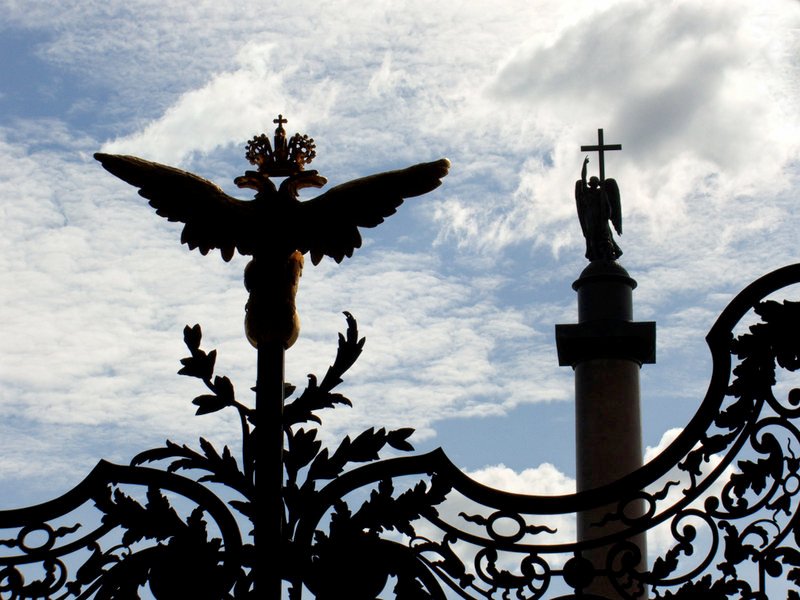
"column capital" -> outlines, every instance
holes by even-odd
[[[630,360],[640,365],[655,363],[656,351],[656,322],[633,322],[632,292],[638,284],[617,261],[593,261],[582,272],[573,285],[578,297],[578,324],[556,324],[555,329],[559,366],[574,366],[580,363],[595,359],[615,359]]]
[[[594,320],[576,324],[556,324],[555,329],[559,366],[573,366],[582,362],[594,359],[619,359],[630,360],[641,364],[654,364],[656,360],[656,323],[652,321],[646,322],[637,322],[613,320]]]

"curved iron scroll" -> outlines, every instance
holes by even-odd
[[[608,486],[579,494],[555,497],[517,495],[491,489],[468,478],[439,450],[424,455],[380,458],[387,448],[408,453],[412,429],[370,429],[329,449],[317,438],[321,411],[351,403],[335,390],[365,344],[350,314],[333,363],[322,379],[312,376],[302,394],[286,384],[282,537],[276,562],[293,600],[307,593],[321,599],[422,598],[589,598],[592,581],[607,580],[620,598],[800,598],[800,510],[800,432],[794,420],[800,415],[800,386],[789,382],[800,366],[800,303],[767,299],[775,292],[800,281],[800,265],[792,265],[759,279],[734,299],[708,334],[714,369],[706,397],[693,419],[664,453],[634,473]],[[194,398],[197,414],[236,409],[243,430],[240,450],[218,449],[201,437],[199,449],[173,443],[140,453],[129,468],[102,462],[82,483],[63,497],[34,507],[0,512],[0,599],[40,598],[138,599],[147,590],[156,598],[254,599],[255,547],[247,542],[255,523],[256,411],[239,401],[229,378],[214,374],[216,353],[202,350],[200,327],[183,331],[190,354],[179,373],[202,380],[210,392]],[[611,506],[597,525],[620,522],[617,532],[579,543],[575,537],[575,513]],[[642,561],[634,537],[648,533],[651,561]],[[597,567],[583,556],[591,548],[603,548],[606,563]],[[162,464],[164,469],[144,468],[143,463]],[[646,508],[640,512],[625,510],[635,504]]]
[[[158,598],[192,597],[217,600],[226,597],[241,567],[243,550],[238,524],[224,503],[206,488],[195,481],[156,469],[115,465],[102,460],[83,482],[65,495],[42,504],[14,510],[0,511],[0,595],[3,599],[68,598],[126,599],[139,597],[145,586]]]
[[[714,363],[711,382],[704,401],[691,422],[665,452],[638,471],[603,488],[569,496],[547,497],[517,495],[490,489],[467,478],[439,451],[422,456],[383,461],[351,470],[322,487],[298,523],[293,541],[308,560],[301,582],[319,597],[334,598],[349,577],[363,577],[362,565],[369,564],[370,587],[364,599],[391,584],[397,597],[440,598],[450,595],[467,598],[591,597],[585,591],[595,579],[608,579],[619,598],[800,598],[800,565],[798,513],[800,433],[794,420],[800,413],[800,385],[786,382],[800,366],[800,303],[765,299],[780,289],[800,281],[800,265],[792,265],[757,280],[731,302],[707,336]],[[577,542],[573,522],[575,513],[613,505],[599,525],[618,520],[623,530],[588,541]],[[633,538],[645,531],[657,552],[645,569]],[[605,565],[597,568],[582,555],[590,548],[607,548]],[[746,317],[761,319],[738,333]],[[646,507],[642,515],[628,509],[639,502]],[[405,492],[397,494],[401,482],[408,481]]]

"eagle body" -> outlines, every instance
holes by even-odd
[[[248,339],[256,347],[262,342],[278,340],[287,348],[296,340],[300,328],[295,299],[304,261],[303,254],[309,254],[315,266],[327,255],[339,263],[363,244],[359,228],[373,228],[395,212],[405,198],[421,195],[439,187],[451,164],[445,159],[366,177],[336,186],[308,201],[299,201],[298,190],[307,187],[322,187],[328,182],[315,171],[303,171],[290,175],[277,187],[268,176],[260,172],[249,171],[234,181],[238,187],[256,189],[255,199],[248,201],[230,197],[217,185],[192,173],[132,156],[96,153],[95,157],[105,169],[126,182],[139,188],[139,194],[147,199],[158,215],[171,221],[184,223],[180,241],[204,255],[217,248],[225,261],[230,261],[235,252],[253,257],[245,270],[245,285],[250,295],[246,307],[245,327]]]

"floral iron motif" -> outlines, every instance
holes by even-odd
[[[351,403],[335,390],[364,347],[353,318],[346,313],[347,331],[340,335],[336,358],[321,381],[312,375],[303,393],[285,385],[284,519],[277,563],[290,597],[371,599],[392,594],[399,598],[591,598],[583,590],[594,578],[608,578],[621,598],[800,598],[800,432],[794,420],[800,415],[800,386],[786,383],[800,368],[800,302],[769,300],[776,291],[800,281],[800,264],[775,271],[750,285],[729,304],[707,336],[714,363],[709,390],[695,417],[664,453],[631,475],[592,492],[558,497],[524,496],[491,489],[468,479],[439,449],[428,454],[380,458],[387,447],[408,453],[412,429],[370,429],[329,449],[317,438],[321,411]],[[190,356],[183,359],[180,374],[200,379],[210,391],[193,399],[198,416],[229,408],[238,412],[243,440],[237,457],[228,446],[220,451],[201,437],[198,450],[171,442],[136,455],[130,467],[101,462],[81,484],[62,497],[40,505],[0,512],[0,597],[4,599],[64,598],[137,599],[146,591],[156,598],[254,599],[255,545],[248,541],[255,524],[256,412],[238,399],[230,379],[214,374],[216,351],[202,351],[199,325],[183,331]],[[574,531],[574,513],[608,505],[617,507],[601,521],[620,520],[626,528],[608,536],[577,543]],[[651,546],[664,549],[642,570],[637,546],[628,540],[648,531]],[[591,547],[609,548],[605,567],[597,570],[581,554]],[[642,516],[628,518],[625,508],[635,501],[647,506]]]

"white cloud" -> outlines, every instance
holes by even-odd
[[[162,222],[135,192],[106,174],[84,151],[89,139],[78,156],[5,144],[0,162],[7,169],[0,193],[15,200],[3,206],[6,229],[1,260],[8,285],[3,288],[2,391],[0,402],[6,414],[46,430],[114,427],[122,420],[130,427],[115,451],[122,459],[143,448],[133,445],[148,438],[153,445],[165,436],[190,441],[198,431],[216,430],[216,436],[226,442],[236,437],[236,423],[224,417],[192,418],[191,398],[204,391],[199,383],[175,376],[179,358],[186,354],[179,335],[184,324],[202,323],[208,341],[204,347],[219,349],[219,372],[231,375],[243,401],[249,402],[256,355],[242,338],[243,305],[247,296],[240,280],[245,258],[226,265],[215,253],[205,258],[178,246],[180,226]],[[495,288],[504,282],[500,275],[443,275],[435,254],[391,251],[373,252],[368,248],[340,267],[328,261],[304,274],[299,297],[304,334],[287,356],[287,377],[300,386],[310,371],[321,375],[334,356],[336,334],[344,325],[339,312],[352,309],[369,341],[364,354],[342,387],[356,405],[325,417],[328,440],[378,424],[393,427],[413,426],[430,438],[437,420],[454,416],[500,414],[520,403],[567,397],[566,379],[529,389],[524,381],[555,366],[517,352],[542,337],[517,307],[497,307]],[[74,482],[92,465],[88,448],[84,461],[75,462]],[[59,177],[39,177],[42,163]]]
[[[328,106],[337,98],[334,84],[324,82],[314,88],[310,96],[299,98],[290,93],[289,81],[296,73],[299,67],[293,66],[277,70],[270,63],[274,56],[273,45],[252,43],[241,48],[237,55],[237,68],[214,76],[205,86],[183,93],[161,118],[147,124],[143,130],[105,144],[102,151],[110,153],[140,155],[159,162],[181,163],[193,152],[208,153],[217,148],[242,142],[265,128],[269,130],[278,110],[292,116],[292,121],[302,123],[311,120],[309,107],[313,105],[316,119],[325,114]]]
[[[621,182],[626,219],[637,229],[649,226],[643,245],[665,243],[663,232],[684,228],[697,213],[699,204],[707,204],[717,227],[735,217],[726,207],[732,197],[758,195],[771,197],[788,186],[784,172],[796,155],[797,111],[778,90],[786,86],[793,39],[791,25],[800,19],[796,5],[757,7],[751,3],[684,3],[653,5],[642,2],[621,2],[583,18],[550,39],[536,38],[522,45],[499,73],[492,89],[496,101],[513,100],[527,108],[545,144],[551,146],[550,162],[531,157],[522,167],[515,194],[486,200],[452,199],[436,214],[440,223],[463,242],[499,248],[524,237],[557,248],[580,243],[573,227],[566,240],[560,233],[572,216],[571,188],[580,168],[579,145],[593,143],[595,126],[605,126],[607,143],[623,142],[623,154],[609,154],[608,174]],[[753,230],[764,231],[765,222],[749,221]]]
[[[306,131],[317,140],[319,169],[334,183],[387,167],[448,155],[454,166],[444,186],[424,202],[409,203],[385,226],[402,228],[406,241],[369,232],[379,253],[368,247],[339,267],[326,262],[303,276],[299,300],[304,334],[287,356],[287,377],[300,386],[308,372],[322,374],[334,355],[341,310],[352,310],[368,340],[364,354],[341,387],[355,404],[323,416],[329,441],[373,425],[417,427],[414,443],[435,441],[440,419],[500,415],[523,403],[571,398],[571,372],[556,367],[551,324],[575,320],[570,280],[579,273],[582,246],[571,195],[582,157],[578,146],[593,142],[598,125],[625,150],[609,155],[609,174],[620,180],[625,211],[624,260],[638,281],[637,312],[659,321],[659,356],[686,356],[681,385],[702,387],[691,337],[701,338],[731,293],[765,270],[796,258],[796,205],[797,75],[791,28],[798,26],[794,3],[518,2],[330,4],[258,3],[248,10],[216,3],[73,3],[67,8],[49,3],[5,4],[5,27],[33,35],[37,56],[71,83],[63,105],[95,107],[46,119],[5,117],[0,156],[0,272],[5,283],[0,294],[0,405],[4,419],[17,424],[0,434],[0,477],[20,477],[26,464],[46,477],[59,472],[64,489],[81,478],[100,455],[120,461],[166,437],[189,442],[201,431],[223,441],[235,440],[237,424],[223,415],[194,419],[190,399],[203,391],[199,382],[176,377],[183,324],[201,322],[209,348],[219,348],[219,372],[231,375],[244,402],[254,379],[254,352],[242,338],[244,259],[229,265],[178,247],[179,226],[161,222],[131,188],[112,179],[89,156],[96,150],[130,153],[230,179],[242,170],[238,147],[283,111],[292,130]],[[572,481],[552,466],[514,471],[498,465],[473,473],[491,485],[532,493],[566,493]],[[674,371],[659,375],[659,365],[647,368],[662,395],[674,393]],[[659,434],[676,412],[672,404],[649,409]],[[532,444],[532,457],[549,452]]]
[[[426,431],[442,418],[502,414],[520,403],[566,398],[569,384],[564,377],[548,384],[543,374],[556,369],[555,364],[528,358],[519,351],[541,339],[542,334],[531,327],[522,311],[495,306],[495,293],[470,285],[469,277],[443,276],[429,254],[417,253],[380,252],[353,258],[351,262],[338,267],[326,261],[303,277],[299,298],[304,331],[309,331],[288,354],[287,377],[299,384],[314,363],[319,374],[332,358],[332,341],[343,322],[332,317],[340,310],[349,309],[359,322],[361,334],[368,338],[363,354],[342,385],[355,407],[339,410],[325,417],[326,425],[335,431],[364,429],[377,422],[391,427],[412,426]],[[524,381],[541,380],[544,384],[533,390]]]
[[[525,469],[518,473],[502,464],[485,468],[467,473],[471,478],[483,484],[493,488],[513,493],[544,496],[571,494],[575,492],[575,480],[558,471],[552,464],[546,463],[534,468]]]

